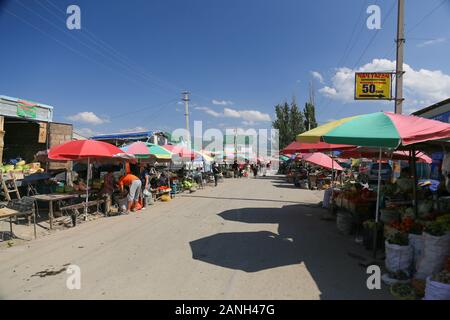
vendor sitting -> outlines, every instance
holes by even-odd
[[[111,197],[114,191],[114,180],[113,169],[109,169],[106,174],[103,178],[103,186],[99,193],[100,195],[105,196],[109,196]]]
[[[76,191],[85,191],[87,190],[87,186],[84,182],[82,178],[80,178],[78,173],[74,172],[73,173],[73,189]]]
[[[130,210],[134,212],[139,200],[142,183],[140,179],[134,175],[133,175],[129,173],[120,178],[118,184],[121,192],[124,193],[124,186],[128,186],[129,190],[127,198],[128,198],[127,215],[130,211]]]

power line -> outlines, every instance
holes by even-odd
[[[90,41],[110,54],[113,54],[115,58],[121,62],[129,68],[143,77],[150,81],[154,81],[158,86],[158,81],[160,86],[165,87],[163,86],[171,87],[175,91],[182,90],[175,85],[164,80],[160,79],[153,75],[147,72],[141,71],[142,68],[138,66],[130,59],[121,53],[109,44],[98,37],[86,27],[82,27],[81,34],[85,36]],[[47,3],[52,6],[55,10],[65,14],[65,12],[59,8],[49,0],[46,0]],[[41,6],[54,16],[60,19],[56,14],[41,2],[38,2]]]
[[[348,43],[344,51],[344,53],[342,57],[339,61],[337,65],[341,65],[344,63],[355,44],[359,38],[363,29],[364,29],[364,26],[358,30],[360,31],[355,39],[355,43],[354,41],[351,47],[350,46],[351,42],[352,44],[353,37],[356,31],[358,23],[361,17],[362,15],[363,17],[364,10],[366,6],[367,0],[364,0],[357,19],[356,20]],[[351,48],[350,49],[350,50],[347,49]]]
[[[161,85],[166,86],[171,88],[171,90],[179,92],[182,91],[182,88],[178,86],[167,81],[161,79],[147,72],[141,71],[142,67],[138,65],[126,56],[117,50],[109,44],[101,39],[97,36],[91,31],[83,26],[82,31],[86,32],[85,37],[97,45],[108,49],[107,52],[111,51],[115,54],[116,58],[120,59],[124,62],[128,63],[128,66],[146,77],[151,78],[155,81],[159,82]],[[50,0],[44,0],[56,10],[65,14],[65,12],[59,8]],[[192,95],[194,95],[201,98],[210,101],[213,99],[211,97],[207,97],[197,93]],[[44,7],[49,11],[48,7]],[[52,11],[51,14],[55,15]],[[92,39],[88,38],[89,35]]]
[[[368,50],[379,33],[380,29],[377,29],[371,38],[369,42],[358,59],[353,68],[354,69],[358,66],[360,62]],[[388,12],[385,19],[387,20],[390,16],[392,13],[395,6],[395,2],[394,1]]]
[[[418,27],[420,25],[429,17],[435,12],[443,5],[447,2],[449,2],[449,0],[443,0],[435,7],[424,16],[414,25],[406,31],[408,33],[412,31]]]
[[[18,0],[16,0],[17,3],[29,11],[35,14],[40,18],[52,26],[57,30],[69,36],[77,42],[96,53],[109,60],[113,63],[122,68],[133,73],[133,72],[139,76],[144,80],[148,80],[137,72],[136,72],[121,61],[116,61],[113,57],[109,56],[109,52],[110,51],[106,50],[106,55],[104,52],[100,51],[96,48],[95,48],[74,36],[71,32],[57,25],[40,14],[37,11],[33,10],[26,6]],[[53,15],[58,19],[64,23],[66,22],[60,19],[60,17],[56,15],[49,11]],[[149,88],[138,80],[135,81],[144,87]],[[40,2],[36,2],[44,8]],[[157,89],[162,92],[160,88],[155,88],[153,89]]]

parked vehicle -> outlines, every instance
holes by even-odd
[[[381,180],[384,181],[389,181],[392,179],[393,171],[392,166],[388,163],[381,163]],[[369,174],[369,180],[373,181],[374,180],[378,180],[378,177],[379,163],[372,163],[370,167]]]
[[[359,168],[358,170],[359,174],[365,174],[369,175],[370,168],[372,164],[372,162],[364,161],[360,163]]]

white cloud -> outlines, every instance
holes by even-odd
[[[226,117],[237,118],[241,118],[241,116],[240,112],[234,109],[228,108],[224,108],[224,116]]]
[[[247,126],[253,126],[255,123],[256,122],[250,121],[242,121],[242,125]]]
[[[211,102],[212,102],[212,104],[216,105],[225,106],[229,106],[235,104],[232,101],[220,100],[213,99]]]
[[[70,116],[66,117],[68,119],[75,122],[84,123],[95,125],[104,124],[102,123],[109,122],[105,119],[103,119],[96,115],[95,113],[85,111],[87,112],[81,112],[77,114]]]
[[[120,129],[119,132],[122,133],[139,132],[143,132],[148,131],[148,129],[144,127],[140,126],[139,126],[132,128]]]
[[[224,108],[222,113],[211,109],[207,107],[196,107],[195,109],[206,113],[214,117],[222,117],[242,119],[248,122],[260,122],[271,121],[270,115],[256,110],[239,110],[228,108]]]
[[[412,106],[419,106],[423,107],[430,104],[443,100],[450,97],[450,76],[439,70],[415,69],[404,63],[404,85],[405,107],[406,109]],[[391,61],[386,59],[374,59],[373,61],[357,69],[351,69],[343,67],[337,69],[331,80],[332,86],[325,86],[319,90],[320,93],[329,98],[347,103],[354,102],[354,75],[356,71],[360,72],[390,71],[395,70],[395,61]]]
[[[89,128],[75,128],[74,131],[74,133],[78,133],[80,135],[84,137],[91,137],[96,135],[99,134],[99,133]]]
[[[219,117],[223,115],[219,112],[213,110],[207,107],[195,107],[196,110],[203,111],[208,114],[214,117]]]
[[[316,79],[322,84],[324,83],[324,79],[322,75],[320,75],[322,74],[316,71],[311,71],[311,75]]]
[[[271,117],[268,114],[264,113],[259,112],[261,111],[251,110],[244,110],[242,111],[238,111],[242,118],[247,121],[256,122],[262,122],[266,121],[269,122],[271,121]]]
[[[435,38],[437,39],[433,39],[425,41],[417,45],[417,47],[421,47],[420,48],[437,44],[446,42],[448,40],[445,38]]]

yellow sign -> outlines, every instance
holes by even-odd
[[[355,100],[392,100],[392,73],[381,73],[378,72],[374,73],[355,73]]]

